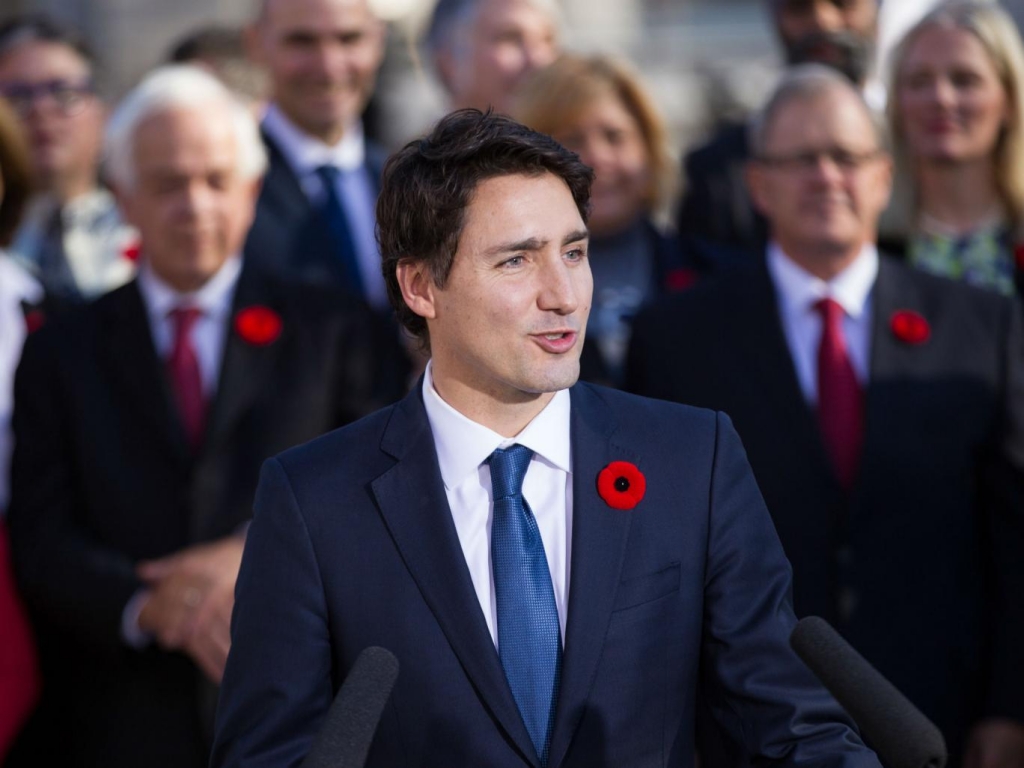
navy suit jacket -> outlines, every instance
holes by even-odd
[[[754,753],[778,765],[878,766],[838,709],[791,652],[786,641],[795,621],[790,605],[790,571],[737,437],[725,415],[653,401],[582,383],[572,388],[573,525],[569,600],[562,675],[549,766],[690,766],[694,754],[695,693],[702,686],[716,718]],[[212,766],[294,766],[305,756],[346,673],[362,649],[378,644],[396,653],[402,668],[372,745],[367,766],[484,766],[502,768],[539,765],[514,700],[474,591],[446,498],[419,386],[404,401],[269,461],[265,464],[238,584],[231,651],[221,693]],[[633,462],[646,477],[646,496],[631,512],[613,509],[599,496],[596,480],[601,469],[616,459]]]
[[[883,257],[873,290],[870,370],[865,395],[865,436],[859,477],[851,493],[844,493],[835,476],[814,414],[801,392],[779,316],[773,284],[765,267],[701,285],[639,315],[634,329],[626,385],[640,394],[724,410],[734,421],[794,571],[796,614],[824,616],[943,729],[954,761],[959,758],[969,726],[983,715],[1024,719],[1024,407],[1024,344],[1019,307],[1003,297],[913,270]],[[906,343],[892,329],[892,317],[904,309],[920,314],[931,332],[921,344]]]
[[[281,151],[265,131],[262,135],[267,150],[269,164],[263,182],[253,223],[248,235],[244,250],[247,264],[294,282],[312,283],[340,290],[347,288],[347,281],[341,259],[335,251],[335,241],[326,222],[310,201]],[[386,156],[383,149],[367,142],[365,166],[371,180],[378,185]]]

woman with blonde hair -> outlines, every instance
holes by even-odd
[[[677,165],[669,154],[666,126],[649,93],[627,65],[605,56],[582,56],[565,54],[548,67],[535,73],[522,87],[514,116],[533,129],[549,134],[574,152],[595,171],[588,225],[591,235],[589,257],[594,279],[594,298],[586,341],[596,344],[599,356],[585,350],[583,377],[616,384],[620,381],[631,321],[640,307],[664,291],[685,287],[695,274],[686,264],[678,241],[660,226],[671,209],[677,178]]]
[[[899,238],[909,262],[917,268],[1008,294],[1020,289],[1024,264],[1024,108],[1024,48],[1011,18],[993,2],[955,2],[941,4],[908,32],[894,53],[889,115],[897,173],[892,203],[883,224],[882,239]]]

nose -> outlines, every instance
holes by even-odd
[[[566,263],[559,252],[539,274],[540,286],[538,297],[538,305],[540,309],[555,312],[560,315],[570,315],[579,307],[581,290],[579,270],[586,270],[589,275],[589,265],[585,263],[571,265]]]
[[[819,184],[828,185],[841,182],[844,176],[843,170],[835,159],[825,152],[818,154],[815,158],[814,164],[811,168],[812,179]]]
[[[809,20],[815,31],[824,32],[834,32],[844,29],[844,23],[841,10],[830,0],[816,0],[812,4],[809,13]]]
[[[545,67],[553,62],[557,56],[556,46],[550,37],[537,35],[528,38],[524,41],[523,50],[526,71],[530,72]]]

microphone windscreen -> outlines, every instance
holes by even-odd
[[[361,768],[364,764],[378,724],[398,675],[399,666],[397,658],[389,651],[380,647],[368,647],[360,653],[343,683],[326,717],[312,748],[300,768]]]
[[[791,645],[795,651],[854,720],[865,738],[888,768],[944,768],[947,758],[945,741],[937,727],[926,717],[894,686],[869,663],[823,619],[813,616],[799,621],[790,638]]]

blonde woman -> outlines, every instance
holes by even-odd
[[[665,124],[649,93],[627,65],[605,56],[565,55],[524,83],[514,116],[529,127],[550,135],[578,155],[595,172],[588,225],[591,235],[589,254],[594,280],[594,302],[588,326],[588,342],[595,342],[600,360],[592,351],[584,356],[584,377],[615,384],[619,382],[633,316],[641,306],[663,292],[685,287],[695,275],[685,262],[678,241],[659,226],[670,209],[676,184],[676,164],[669,155]],[[603,365],[603,376],[595,373]]]
[[[1024,109],[1020,100],[1024,73],[1024,48],[1012,20],[996,4],[987,2],[951,2],[938,7],[910,30],[894,53],[889,115],[897,167],[895,192],[883,233],[885,239],[897,238],[910,263],[921,269],[1008,294],[1019,291],[1024,219]]]

